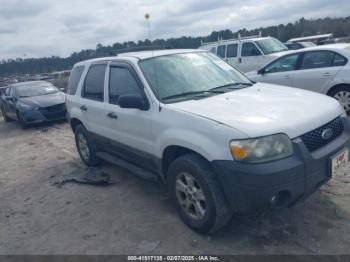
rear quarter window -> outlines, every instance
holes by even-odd
[[[73,69],[70,76],[68,84],[68,94],[73,95],[75,95],[77,88],[81,78],[83,72],[85,68],[84,66],[78,66],[74,68]]]
[[[345,66],[343,65],[347,64],[348,60],[344,57],[341,55],[337,53],[335,53],[334,56],[332,64],[332,66]]]

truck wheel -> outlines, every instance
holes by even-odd
[[[8,116],[7,116],[5,111],[2,105],[1,108],[1,112],[3,116],[5,122],[10,122],[11,120],[12,119],[8,118]]]
[[[168,172],[168,181],[169,191],[172,198],[176,205],[177,210],[180,216],[186,224],[194,230],[200,233],[208,233],[215,232],[228,223],[231,217],[231,212],[228,205],[222,188],[217,180],[211,167],[207,161],[195,154],[187,154],[176,159],[170,166]]]
[[[347,114],[348,115],[350,115],[350,86],[345,85],[341,85],[330,91],[329,95],[339,101],[340,103],[343,107]]]
[[[84,126],[82,125],[78,125],[75,129],[75,136],[76,146],[80,156],[83,162],[88,166],[95,166],[101,163],[101,161],[96,155],[96,148],[94,144],[92,139],[90,137],[88,132]]]

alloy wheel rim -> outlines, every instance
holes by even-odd
[[[195,220],[200,220],[204,218],[207,212],[207,202],[202,188],[196,179],[190,174],[186,172],[182,172],[177,175],[175,188],[176,192],[176,195],[181,207],[186,214],[190,217]]]
[[[88,145],[87,139],[86,138],[83,134],[79,134],[78,137],[78,142],[79,150],[84,160],[88,161],[88,160],[90,156],[90,151]]]
[[[334,96],[334,98],[338,100],[343,107],[344,107],[345,111],[349,111],[350,107],[350,92],[346,91],[341,91],[337,93]]]

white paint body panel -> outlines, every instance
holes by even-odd
[[[294,138],[318,127],[337,117],[340,113],[340,107],[337,101],[329,97],[311,92],[280,86],[259,83],[251,87],[196,101],[187,101],[170,105],[174,108],[209,118],[237,129],[250,137],[257,137],[280,133],[286,133],[290,138]]]

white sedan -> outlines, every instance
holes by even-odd
[[[338,100],[342,105],[348,114],[350,114],[350,44],[333,44],[331,45],[317,46],[293,51],[285,52],[279,57],[258,70],[246,73],[249,78],[254,81],[295,87],[317,92],[331,96]]]

